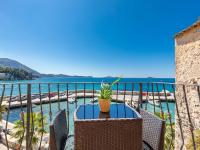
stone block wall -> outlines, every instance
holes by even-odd
[[[200,129],[200,98],[197,91],[197,87],[189,84],[199,84],[200,86],[200,22],[197,22],[183,32],[179,33],[175,38],[175,52],[176,56],[175,60],[176,64],[176,83],[178,84],[182,84],[182,83],[186,85],[185,89],[186,93],[189,110],[188,110],[190,114],[192,123],[194,130],[196,129]],[[182,124],[183,132],[183,136],[185,144],[184,145],[184,149],[186,149],[185,145],[188,143],[188,139],[192,138],[191,137],[191,127],[192,127],[189,122],[188,114],[185,99],[183,87],[182,85],[178,85],[176,89],[176,95],[179,112]],[[180,127],[178,123],[178,116],[176,113],[175,139],[175,149],[179,150],[181,148],[182,142]]]

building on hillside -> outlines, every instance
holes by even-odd
[[[6,74],[4,73],[0,73],[0,80],[2,80],[6,78]]]

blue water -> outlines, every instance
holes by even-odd
[[[41,112],[41,108],[42,106],[43,113],[46,118],[47,124],[46,129],[48,132],[48,125],[50,124],[52,116],[52,120],[56,114],[59,110],[59,108],[58,103],[52,103],[50,104],[42,104],[41,106],[37,105],[34,107],[33,108],[33,112]],[[69,105],[69,123],[70,133],[73,134],[74,130],[74,125],[73,120],[74,112],[76,108],[76,107],[75,103],[72,104],[68,103]],[[17,109],[11,109],[10,112],[9,116],[8,121],[13,123],[18,120],[20,119],[21,109],[19,108],[15,108]],[[64,109],[67,110],[67,102],[65,101],[61,102],[60,103],[60,109]],[[77,107],[83,104],[84,104],[84,99],[78,99],[77,106]],[[88,104],[90,103],[90,99],[89,98],[85,98],[85,103]],[[4,119],[6,119],[7,114],[4,114]],[[22,108],[24,109],[22,110],[26,112],[26,108]],[[50,118],[50,110],[51,108],[51,113],[52,115]]]
[[[41,78],[34,80],[19,81],[21,82],[29,83],[38,82],[62,83],[64,84],[60,84],[59,90],[61,91],[65,91],[67,89],[65,84],[63,83],[69,82],[67,83],[74,82],[103,82],[101,81],[108,82],[112,82],[116,79],[114,78]],[[174,83],[175,80],[172,78],[122,78],[120,82],[165,82]],[[52,119],[56,114],[59,109],[58,104],[59,103],[52,103],[50,104],[43,104],[42,106],[43,112],[46,117],[48,125],[45,127],[48,132],[48,126],[51,120],[49,115],[50,109],[51,108],[52,115]],[[70,133],[73,134],[74,130],[74,125],[73,120],[74,112],[76,108],[76,104],[69,104],[69,123]],[[15,121],[20,119],[20,115],[21,111],[18,107],[17,109],[14,109],[10,110],[10,114],[8,120],[10,122],[15,122]],[[132,85],[132,83],[127,83],[126,86],[126,90],[131,90],[138,91],[139,89],[139,85],[137,84]],[[152,91],[152,90],[156,92],[157,90],[155,84],[153,88],[150,85],[148,88],[147,84],[143,84],[143,91]],[[174,103],[170,103],[169,106],[170,112],[172,116],[172,120],[174,121],[174,117],[175,107]],[[33,84],[32,87],[32,93],[38,93],[39,89],[37,84]],[[21,90],[22,94],[26,94],[27,89],[27,85],[26,84],[22,84],[21,86]],[[67,111],[67,101],[62,101],[64,102],[60,102],[60,108],[62,109],[66,109]],[[48,92],[48,88],[47,84],[43,84],[41,85],[42,89],[41,93]],[[58,90],[58,88],[56,84],[52,84],[50,92],[54,92]],[[33,107],[33,111],[36,112],[40,112],[41,108],[42,107],[37,105]],[[19,94],[17,85],[14,85],[13,95],[17,95]],[[6,95],[9,95],[11,91],[10,85],[6,85],[6,92],[5,90]],[[151,104],[147,104],[147,109],[148,111],[153,112],[153,107]],[[75,90],[75,85],[70,83],[68,89],[71,90]],[[163,111],[167,113],[167,104],[163,102]],[[93,85],[91,84],[86,84],[86,89],[93,89]],[[119,84],[119,90],[123,90],[125,89],[125,85],[123,84]],[[77,104],[78,106],[84,103],[84,99],[79,99]],[[172,91],[172,89],[171,85],[166,85],[165,87],[168,91]],[[100,84],[94,84],[94,88],[95,90],[100,89]],[[80,83],[80,84],[77,85],[77,89],[83,89],[84,85]],[[163,90],[163,86],[161,83],[158,87],[159,91]],[[86,97],[85,101],[88,105],[90,103],[90,99]],[[6,81],[7,84],[8,83],[15,83],[20,82],[18,81]],[[0,95],[2,92],[2,85],[0,85]],[[160,108],[156,107],[156,111],[160,112]],[[113,89],[117,89],[116,85],[115,87],[114,85]],[[4,119],[6,119],[6,114],[4,114]],[[23,110],[26,111],[25,107]],[[5,83],[6,82],[1,82],[1,83]]]
[[[51,103],[50,105],[48,104],[43,104],[42,107],[44,116],[46,116],[47,126],[45,126],[45,128],[48,132],[49,128],[49,125],[51,120],[49,115],[50,109],[51,107],[52,117],[53,119],[59,109],[59,107],[58,103]],[[74,132],[74,124],[73,120],[75,109],[76,111],[76,106],[74,102],[74,104],[70,104],[69,102],[69,118],[67,116],[67,119],[69,119],[69,129],[70,134],[73,134]],[[8,121],[13,123],[21,118],[20,117],[21,112],[20,108],[16,108],[18,109],[14,109],[10,110],[10,114],[8,120]],[[172,119],[171,121],[174,122],[175,120],[175,103],[170,103],[168,104],[169,106],[170,112]],[[67,110],[67,102],[65,101],[61,102],[60,103],[60,108],[63,109]],[[167,106],[167,103],[163,102],[162,103],[162,108],[164,113],[168,113]],[[149,104],[147,104],[147,111],[154,113],[153,105]],[[37,104],[33,109],[34,112],[41,112],[41,106],[37,106]],[[78,99],[77,106],[78,107],[83,104],[84,104],[84,99],[82,98],[83,99]],[[85,104],[91,104],[90,100],[92,99],[88,98],[85,98]],[[160,112],[160,107],[156,107],[156,112]],[[124,110],[121,106],[121,108],[119,108],[120,112],[124,112]],[[132,115],[133,114],[129,111],[128,115]],[[146,104],[143,104],[143,108],[145,108]],[[6,114],[4,114],[4,119],[6,119]],[[117,116],[117,112],[116,114],[113,114],[113,116]],[[123,116],[125,114],[121,113],[122,117],[121,115],[122,118]],[[114,102],[112,102],[112,104],[117,104]],[[96,115],[98,113],[98,109],[97,107],[97,111]],[[27,111],[25,110],[27,109],[23,108],[24,111]],[[169,123],[169,120],[168,121]]]
[[[169,103],[165,102],[162,102],[161,104],[163,112],[168,115],[170,114],[171,116],[171,122],[175,122],[175,103],[173,102],[167,102]],[[147,109],[149,112],[154,113],[154,106],[152,104],[148,103],[143,103],[143,109]],[[155,112],[161,112],[161,107],[159,106],[155,106]],[[170,122],[169,118],[167,121],[168,122]],[[168,113],[168,109],[169,107],[169,111]]]
[[[71,82],[80,82],[80,83],[81,84],[77,84],[77,89],[82,89],[85,87],[84,86],[81,82],[99,82],[95,84],[94,85],[94,89],[96,90],[100,89],[100,84],[102,81],[105,82],[112,82],[117,79],[115,78],[103,78],[79,77],[72,77],[74,78],[68,77],[50,77],[46,78],[40,78],[33,80],[13,81],[0,81],[0,83],[15,83],[21,82],[21,92],[22,94],[26,94],[27,90],[27,84],[23,84],[26,83],[61,83],[59,87],[60,92],[61,91],[65,91],[67,88],[65,83],[71,83],[71,84],[68,85],[68,89],[71,90],[75,90],[75,86],[76,85]],[[146,90],[152,91],[152,89],[157,92],[156,85],[152,86],[147,84],[149,82],[161,82],[174,83],[176,79],[172,78],[123,78],[119,81],[121,82],[130,82],[128,83],[126,85],[126,90],[131,90],[138,91],[139,89],[139,82],[145,82],[143,85],[143,91],[148,91]],[[39,93],[39,85],[37,84],[32,84],[32,94]],[[41,84],[41,92],[43,93],[47,93],[48,91],[48,85],[46,84]],[[58,91],[58,85],[56,84],[51,84],[50,87],[50,92],[54,92]],[[14,86],[13,95],[18,95],[19,93],[18,85],[16,84]],[[6,89],[5,94],[8,95],[11,93],[11,85],[6,85]],[[125,84],[119,83],[118,89],[120,90],[124,90],[125,88]],[[85,88],[88,89],[93,89],[93,84],[86,84]],[[173,91],[171,85],[165,85],[165,88],[169,91]],[[163,90],[163,86],[164,85],[160,84],[158,86],[158,90],[161,91]],[[4,86],[0,85],[0,95]],[[117,89],[117,85],[113,86],[114,91],[115,90]],[[129,83],[131,82],[135,82],[137,84],[135,84]]]

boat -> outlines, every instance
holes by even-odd
[[[93,103],[98,102],[98,98],[96,97],[92,98],[91,98],[90,102]]]
[[[160,107],[160,103],[159,100],[153,100],[155,101],[151,100],[148,100],[148,103],[154,106],[159,107]]]
[[[74,104],[75,100],[75,98],[73,96],[72,98],[68,98],[68,102],[71,104]]]
[[[38,106],[34,104],[33,105],[32,103],[32,108],[34,108]]]

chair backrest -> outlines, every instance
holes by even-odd
[[[65,110],[62,110],[58,112],[55,117],[52,121],[50,125],[50,139],[49,146],[50,150],[62,150],[64,149],[66,140],[68,136],[67,123],[66,119],[66,115]]]
[[[143,140],[149,144],[154,150],[163,150],[164,148],[164,143],[165,125],[165,121],[150,113],[146,111],[141,109],[140,112],[141,115],[143,119]]]

